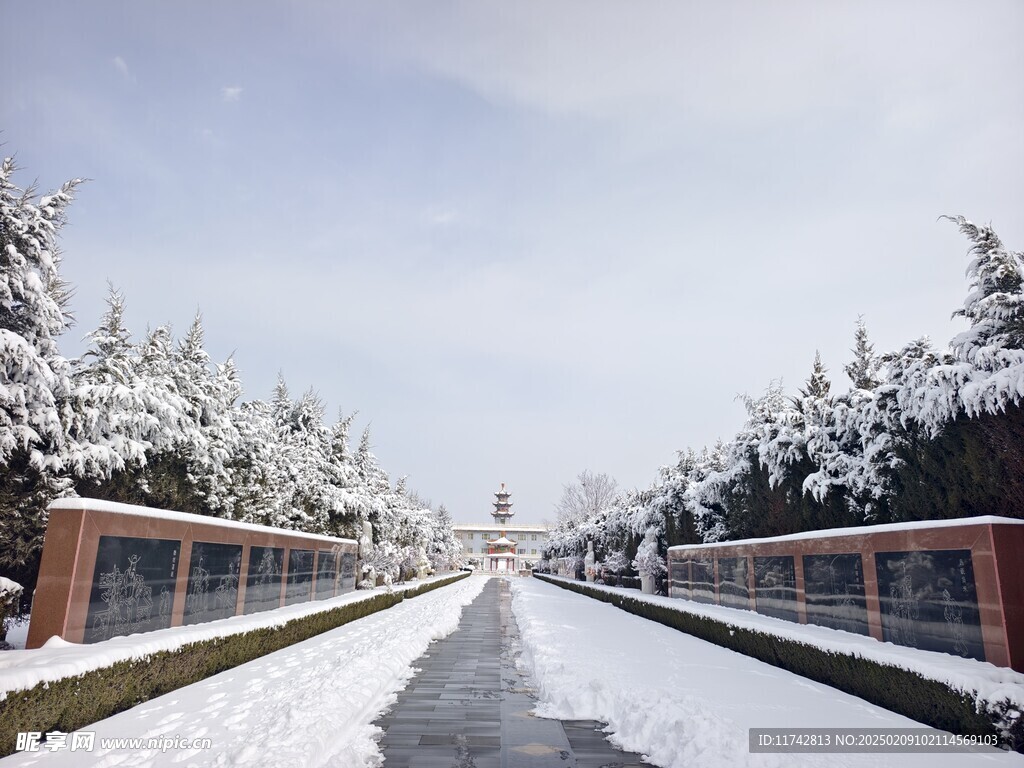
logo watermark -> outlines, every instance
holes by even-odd
[[[16,751],[21,752],[61,751],[65,750],[72,751],[93,752],[98,742],[101,751],[121,750],[166,752],[170,750],[206,750],[212,748],[212,738],[187,738],[177,735],[142,738],[138,737],[105,738],[97,740],[95,731],[77,731],[69,733],[57,731],[49,732],[19,732],[16,737]]]

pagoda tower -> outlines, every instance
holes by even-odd
[[[500,526],[507,524],[514,513],[511,510],[512,503],[508,501],[511,494],[505,490],[505,483],[501,483],[500,490],[494,494],[497,499],[494,503],[495,510],[491,513],[495,520],[495,524]]]

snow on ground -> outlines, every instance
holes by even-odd
[[[880,663],[904,668],[966,692],[976,692],[985,700],[996,702],[1006,699],[1024,710],[1024,674],[989,663],[939,652],[922,650],[879,641],[872,637],[810,624],[799,624],[750,611],[663,596],[643,594],[638,591],[587,583],[588,588],[628,597],[686,613],[710,618],[733,627],[747,629],[814,646],[826,650],[860,657]],[[569,581],[560,577],[549,576],[554,579]]]
[[[391,608],[157,698],[81,730],[96,732],[96,748],[92,753],[64,750],[48,753],[19,753],[0,760],[2,768],[69,766],[123,767],[236,766],[360,768],[378,763],[380,754],[373,737],[380,730],[372,725],[414,674],[411,663],[424,653],[429,643],[456,630],[464,606],[480,593],[487,579],[475,576],[405,601]],[[203,750],[101,748],[102,739],[177,737],[184,739],[211,738],[213,747]]]
[[[677,768],[698,766],[862,766],[893,765],[927,768],[1024,765],[1024,756],[1015,753],[867,754],[749,754],[748,728],[919,728],[923,725],[847,694],[631,614],[604,603],[534,579],[513,580],[513,608],[524,644],[521,662],[534,680],[540,699],[536,714],[563,719],[593,719],[609,723],[612,741],[623,748],[648,755],[656,765]]]
[[[827,650],[866,658],[878,663],[902,668],[967,692],[976,691],[981,698],[991,701],[1009,700],[1024,711],[1024,674],[972,658],[964,658],[946,653],[880,642],[872,637],[810,624],[798,624],[747,610],[658,595],[646,595],[637,591],[588,583],[587,588],[619,595],[625,594],[631,598],[699,616],[706,616],[729,626],[763,633]],[[561,577],[548,577],[565,582]]]
[[[220,620],[116,637],[98,643],[84,644],[70,643],[53,636],[40,648],[29,650],[13,650],[0,653],[0,700],[10,691],[30,689],[40,682],[50,682],[112,665],[123,660],[144,658],[158,652],[174,650],[188,644],[263,628],[282,626],[289,621],[371,598],[389,588],[379,587],[373,590],[357,590],[329,599],[305,602],[264,612],[235,616]],[[401,591],[451,577],[451,573],[395,585],[391,589]]]

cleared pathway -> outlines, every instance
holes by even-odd
[[[379,744],[388,768],[624,768],[642,765],[638,755],[622,753],[611,746],[597,729],[602,724],[592,721],[562,721],[537,718],[529,714],[536,701],[528,681],[514,668],[519,646],[518,628],[512,615],[509,585],[504,579],[491,578],[479,596],[463,610],[459,628],[446,638],[435,642],[414,665],[421,670],[398,696],[397,704],[375,724],[386,731]]]

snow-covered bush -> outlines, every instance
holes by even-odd
[[[21,585],[8,578],[0,576],[0,651],[9,647],[6,642],[6,637],[8,621],[18,615],[20,600],[24,590]]]
[[[664,557],[659,553],[657,541],[653,535],[648,535],[639,545],[636,557],[632,562],[632,567],[643,576],[656,578],[667,572],[667,568]]]

